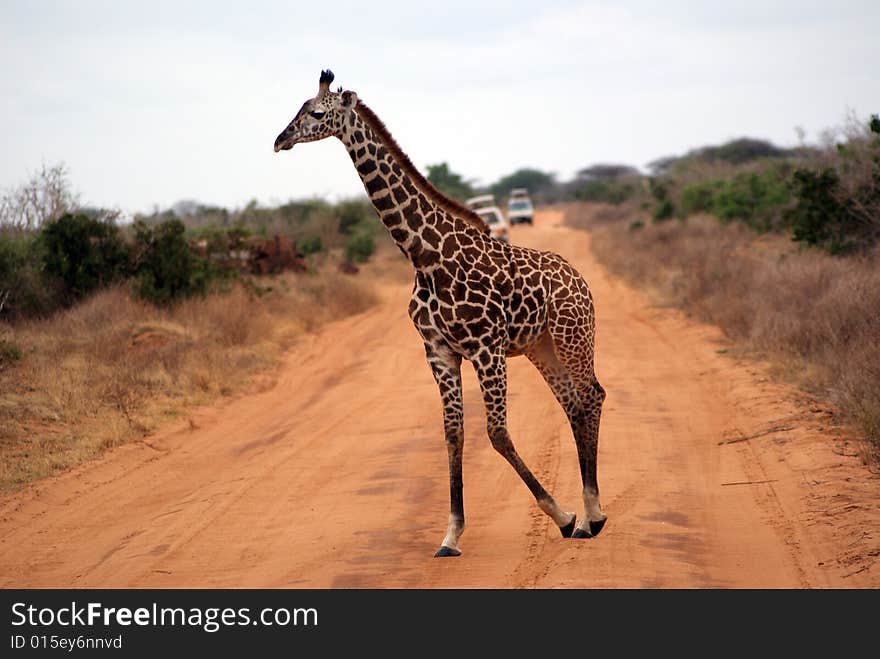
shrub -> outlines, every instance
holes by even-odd
[[[813,246],[819,246],[833,254],[837,254],[852,250],[855,244],[852,236],[858,232],[859,222],[838,199],[836,194],[839,183],[839,177],[835,170],[827,168],[821,171],[799,169],[794,173],[792,186],[798,203],[788,214],[794,240]]]
[[[682,187],[681,193],[680,210],[680,216],[686,217],[696,213],[711,212],[714,195],[722,184],[722,181],[710,181],[706,182],[689,184]]]
[[[0,340],[0,370],[12,363],[21,360],[23,354],[20,348],[16,345],[5,340]]]
[[[652,197],[658,202],[653,215],[655,221],[662,222],[672,218],[675,213],[675,207],[670,198],[667,184],[655,177],[648,179],[649,191]]]
[[[640,220],[635,220],[630,223],[628,227],[630,231],[637,231],[643,229],[645,225],[644,221],[639,219]]]
[[[674,205],[670,199],[665,199],[659,203],[654,212],[654,221],[661,222],[671,219],[675,214],[675,209]]]
[[[346,242],[345,247],[345,255],[347,260],[363,263],[367,261],[374,251],[375,247],[374,239],[370,231],[364,228],[360,228],[354,232]]]
[[[283,219],[288,223],[302,223],[306,221],[316,214],[328,211],[330,206],[327,202],[319,199],[306,199],[308,200],[292,201],[279,207],[278,211]],[[250,224],[260,224],[260,219],[253,208],[250,205],[241,212],[242,220]]]
[[[880,240],[880,135],[880,117],[874,115],[869,122],[860,122],[853,116],[845,130],[845,141],[826,151],[822,167],[815,170],[802,168],[793,173],[792,187],[797,203],[788,217],[792,227],[795,240],[820,247],[835,254],[860,250],[867,251]]]
[[[375,217],[375,212],[368,201],[361,199],[352,199],[350,200],[343,200],[336,204],[334,209],[339,219],[339,232],[346,234],[350,234],[356,225]]]
[[[740,221],[756,231],[767,231],[782,225],[783,209],[791,200],[791,193],[781,168],[771,168],[760,172],[740,172],[730,179],[717,179],[686,184],[681,187],[679,211],[680,217],[687,217],[696,213],[707,212],[713,214],[723,222]]]
[[[820,165],[813,168],[802,167],[793,173],[790,187],[797,204],[786,214],[794,240],[805,244],[819,247],[833,254],[870,250],[880,239],[880,132],[880,117],[873,115],[867,123],[850,116],[843,131],[844,140],[825,150]]]
[[[70,304],[98,288],[124,277],[128,273],[130,257],[129,250],[120,237],[116,225],[82,214],[66,214],[57,219],[45,223],[39,237],[42,247],[42,259],[44,272],[48,277],[57,279],[60,283],[63,304]]]
[[[308,255],[319,252],[323,249],[323,244],[320,236],[311,235],[300,239],[297,243],[297,247],[304,255]]]
[[[47,314],[59,306],[58,292],[55,287],[45,282],[40,267],[42,260],[40,244],[33,233],[17,233],[5,235],[0,234],[0,319],[14,322],[24,318]]]
[[[153,227],[141,221],[134,225],[138,252],[137,261],[137,292],[144,299],[158,306],[168,306],[186,297],[207,292],[213,279],[220,275],[220,271],[208,261],[197,256],[190,250],[184,235],[185,229],[183,223],[176,219],[164,222]]]
[[[588,181],[581,186],[574,194],[575,198],[582,201],[600,202],[609,203],[613,205],[619,205],[631,198],[635,192],[635,186],[632,181],[605,180],[597,179]]]
[[[718,188],[710,197],[711,211],[724,222],[736,220],[742,221],[751,228],[760,231],[767,231],[779,224],[778,219],[781,215],[781,208],[791,200],[791,193],[784,179],[775,170],[771,169],[763,172],[740,173],[731,180],[714,183]]]
[[[226,231],[226,235],[229,246],[233,249],[240,249],[253,234],[252,230],[248,227],[239,222],[235,225]]]

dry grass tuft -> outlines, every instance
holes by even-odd
[[[188,407],[241,390],[253,382],[253,376],[276,365],[281,354],[299,336],[332,320],[364,311],[378,301],[371,270],[396,269],[383,262],[390,258],[387,254],[365,268],[359,277],[340,274],[337,262],[327,257],[312,274],[284,274],[258,283],[271,289],[257,294],[254,288],[236,283],[228,292],[186,301],[172,310],[161,310],[135,299],[126,285],[104,290],[82,303],[47,320],[27,322],[12,327],[0,325],[0,339],[20,348],[22,358],[0,368],[0,491],[9,491],[27,482],[70,467],[99,454],[102,450],[147,434]]]
[[[799,249],[781,235],[758,235],[737,224],[724,225],[709,217],[694,217],[685,222],[674,221],[632,229],[629,224],[638,217],[633,208],[617,210],[617,217],[610,217],[608,210],[586,205],[572,205],[566,210],[570,225],[591,229],[596,256],[612,270],[637,284],[652,286],[664,302],[685,308],[703,320],[716,324],[742,347],[771,359],[787,376],[812,393],[834,403],[864,431],[866,460],[877,463],[880,457],[880,251],[860,257],[837,258],[816,250]]]

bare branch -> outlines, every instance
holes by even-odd
[[[40,170],[34,173],[28,181],[17,188],[5,191],[0,198],[0,226],[9,226],[21,230],[37,229],[45,222],[76,209],[79,205],[78,195],[71,191],[66,164],[60,163],[53,165],[43,164]]]

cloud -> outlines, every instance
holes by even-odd
[[[339,84],[354,89],[380,115],[418,166],[444,161],[467,176],[489,182],[524,165],[568,175],[591,162],[615,160],[640,165],[659,156],[745,134],[791,142],[797,124],[814,134],[839,120],[848,106],[865,115],[880,106],[879,89],[868,67],[877,55],[873,29],[879,10],[869,3],[830,7],[821,2],[739,3],[735,9],[687,2],[625,2],[475,3],[458,0],[439,4],[337,2],[332,13],[319,3],[176,3],[163,0],[146,5],[88,2],[4,6],[0,11],[0,81],[9,92],[0,113],[8,132],[6,157],[0,167],[0,187],[17,183],[42,162],[66,161],[87,201],[138,210],[188,197],[228,205],[314,195],[341,196],[360,193],[360,183],[340,146],[331,142],[299,146],[285,155],[272,154],[271,141],[315,88],[320,69],[333,67]]]

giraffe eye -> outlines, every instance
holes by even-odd
[[[309,113],[312,117],[319,120],[324,117],[325,113],[324,111],[313,111]]]

